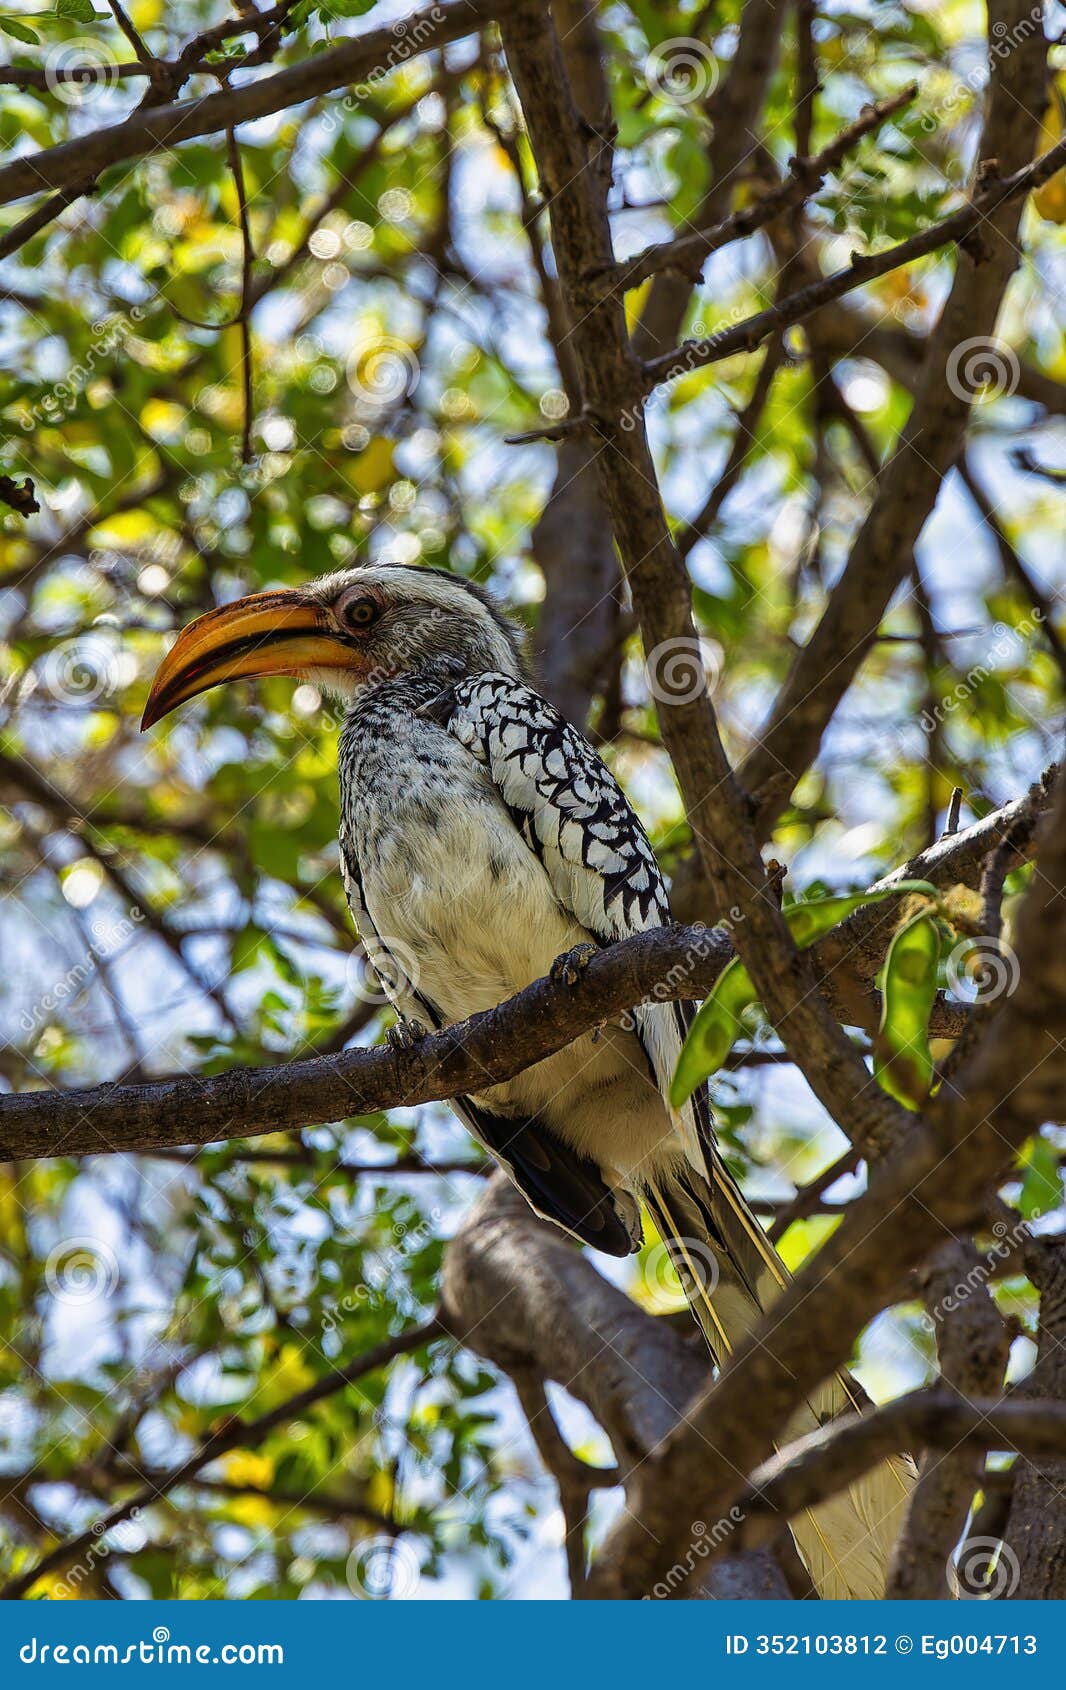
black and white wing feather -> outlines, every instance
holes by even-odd
[[[524,838],[542,862],[559,902],[603,945],[671,922],[667,890],[647,835],[620,787],[589,743],[539,693],[504,673],[488,673],[458,682],[448,693],[437,718],[484,766]],[[691,1005],[667,1002],[642,1005],[635,1012],[639,1036],[665,1102],[691,1014]],[[682,1112],[672,1112],[687,1155],[702,1174],[707,1171],[712,1141],[710,1111],[703,1089]]]

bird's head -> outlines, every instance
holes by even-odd
[[[148,728],[181,703],[224,681],[290,674],[350,701],[365,689],[402,675],[448,669],[454,676],[495,670],[519,677],[523,667],[519,636],[481,588],[443,571],[397,564],[376,564],[349,568],[294,588],[259,592],[198,617],[181,632],[156,674],[141,724]]]

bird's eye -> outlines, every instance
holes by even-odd
[[[371,597],[356,597],[338,606],[338,617],[347,628],[357,631],[366,631],[377,619],[380,614],[380,605]]]

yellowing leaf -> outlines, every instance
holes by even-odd
[[[360,494],[375,493],[382,491],[393,480],[395,444],[391,440],[380,436],[372,439],[364,450],[347,465],[347,478]]]
[[[150,437],[175,440],[180,437],[185,426],[187,413],[181,405],[160,399],[151,399],[142,408],[140,419],[141,426]]]
[[[283,1401],[296,1394],[310,1384],[315,1378],[314,1372],[302,1358],[302,1350],[298,1345],[289,1343],[282,1346],[275,1361],[268,1369],[268,1383],[265,1393],[269,1406]]]
[[[1046,220],[1060,225],[1066,222],[1066,168],[1058,171],[1032,194],[1032,203],[1039,215]],[[1060,78],[1050,86],[1049,99],[1044,115],[1036,146],[1037,156],[1046,152],[1063,138],[1064,130],[1064,98],[1061,84],[1064,79]]]
[[[228,1516],[238,1523],[246,1526],[252,1530],[263,1530],[272,1529],[277,1519],[278,1505],[263,1497],[249,1494],[227,1500],[224,1505]],[[286,1512],[291,1508],[291,1504],[285,1504]]]
[[[627,329],[632,332],[640,318],[651,284],[650,280],[628,292],[625,297],[625,308]]]
[[[245,1449],[236,1449],[226,1454],[222,1463],[225,1478],[231,1484],[246,1485],[265,1490],[272,1483],[275,1472],[274,1459],[268,1455]]]
[[[65,1574],[61,1569],[33,1584],[27,1594],[27,1600],[77,1600],[79,1592],[70,1579],[69,1573]],[[93,1593],[91,1589],[86,1593],[90,1598]]]
[[[224,329],[219,336],[222,367],[228,376],[235,380],[239,380],[243,358],[243,340],[240,325],[232,324]]]
[[[820,1247],[839,1223],[838,1218],[831,1216],[815,1216],[792,1224],[776,1246],[778,1254],[790,1272],[796,1272],[813,1252]]]

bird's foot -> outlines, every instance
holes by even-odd
[[[582,974],[586,971],[593,956],[597,954],[597,947],[590,943],[582,943],[555,959],[549,972],[549,978],[554,983],[572,987],[577,984]]]
[[[401,1017],[386,1033],[386,1042],[397,1053],[406,1053],[413,1049],[427,1034],[427,1030],[418,1020]]]

